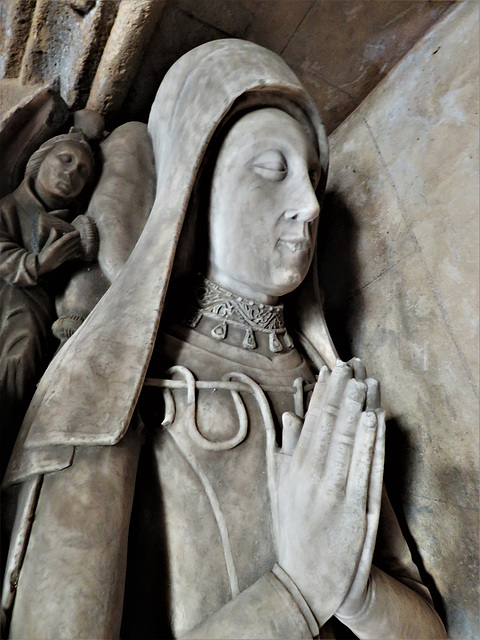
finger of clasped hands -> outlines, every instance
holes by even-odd
[[[72,231],[58,237],[55,229],[52,229],[44,246],[38,255],[39,274],[42,275],[50,272],[62,265],[66,261],[80,258],[82,254],[82,246],[79,232],[72,227]]]
[[[280,481],[278,489],[278,542],[279,564],[296,584],[321,625],[334,614],[354,615],[365,602],[380,508],[383,470],[385,427],[384,414],[380,407],[379,385],[375,379],[365,379],[365,370],[359,359],[347,363],[339,361],[330,373],[326,366],[320,372],[301,431],[298,418],[293,414],[283,414],[283,453],[289,464]]]

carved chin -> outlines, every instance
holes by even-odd
[[[302,250],[304,251],[292,253],[283,256],[281,274],[282,272],[282,280],[291,287],[290,291],[299,286],[306,276],[311,262],[311,250]]]
[[[305,265],[305,261],[302,261],[302,267],[284,265],[280,274],[279,272],[276,279],[276,291],[271,293],[277,296],[282,296],[292,292],[302,283],[308,270],[308,266]]]
[[[56,188],[56,194],[60,195],[61,196],[69,196],[71,192],[71,188],[70,184],[66,182],[61,181],[57,183]]]

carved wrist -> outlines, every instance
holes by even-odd
[[[296,585],[282,568],[276,563],[271,571],[292,597],[297,605],[306,621],[313,638],[319,635],[319,628],[316,620],[308,604]]]
[[[36,272],[38,280],[39,279],[47,273],[48,273],[48,270],[45,270],[41,252],[39,254],[34,255],[35,260]]]
[[[335,615],[340,621],[361,618],[369,608],[372,598],[373,592],[372,579],[372,575],[370,574],[365,590],[363,592],[363,597],[359,598],[358,602],[349,605],[351,606],[345,605],[345,600],[337,611]],[[348,594],[346,600],[348,600]]]

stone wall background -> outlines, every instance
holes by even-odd
[[[455,3],[442,0],[432,2],[421,0],[168,0],[156,26],[124,104],[122,118],[146,119],[152,101],[163,76],[176,59],[199,44],[215,39],[232,37],[250,40],[275,51],[289,64],[316,101],[328,131],[335,129],[441,15]]]
[[[478,382],[478,345],[479,79],[479,5],[475,2],[460,5],[424,37],[330,138],[332,167],[320,231],[323,251],[322,280],[326,294],[327,322],[344,360],[354,354],[364,359],[370,375],[381,379],[384,404],[389,416],[386,475],[387,488],[399,512],[404,514],[403,525],[434,591],[437,605],[446,615],[450,638],[475,639],[480,637],[478,583],[478,469],[479,461]]]

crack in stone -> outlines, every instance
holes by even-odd
[[[431,497],[418,494],[411,494],[411,497],[420,499],[445,505],[451,506],[455,506],[463,510],[478,511],[476,506],[463,505],[458,503],[451,500],[447,500],[436,498]]]
[[[191,19],[208,28],[216,31],[223,36],[231,38],[235,38],[239,36],[237,36],[220,28],[209,22],[200,18],[189,11],[179,7],[175,7],[178,11],[186,16]]]
[[[312,3],[301,20],[300,21],[292,34],[285,45],[282,49],[279,55],[283,55],[286,49],[295,35],[310,13],[316,3],[316,0],[313,0]]]
[[[350,299],[365,289],[370,285],[375,282],[379,280],[382,276],[390,271],[409,258],[417,253],[419,249],[415,249],[398,260],[393,264],[386,268],[380,273],[375,276],[368,282],[352,292],[347,299]]]

